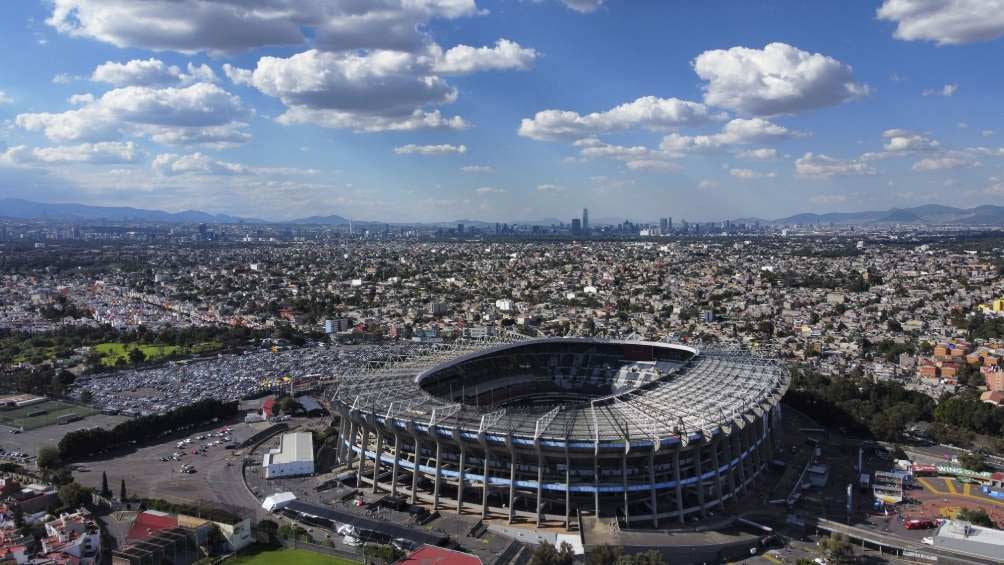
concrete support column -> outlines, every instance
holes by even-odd
[[[481,512],[482,519],[486,519],[488,512],[488,504],[489,478],[489,452],[485,447],[483,462],[483,477],[482,500],[482,514]]]
[[[624,510],[625,524],[630,525],[629,494],[628,490],[627,465],[627,452],[626,450],[622,457],[622,474],[623,496]]]
[[[355,422],[351,422],[349,428],[350,430],[347,438],[348,440],[348,445],[346,449],[346,464],[347,468],[351,469],[352,463],[355,456],[354,446],[357,430],[357,426]]]
[[[338,433],[338,442],[336,452],[336,458],[335,465],[336,467],[345,461],[345,453],[346,449],[345,446],[346,436],[348,435],[347,424],[347,419],[343,414],[340,418]]]
[[[750,444],[751,450],[751,457],[753,465],[753,476],[754,480],[758,479],[760,475],[759,474],[762,467],[760,448],[759,444],[757,443],[760,439],[760,434],[759,425],[755,424],[751,432]]]
[[[374,461],[372,493],[378,493],[378,481],[381,465],[381,460],[380,458],[382,454],[383,444],[383,435],[382,431],[378,429],[375,433],[376,435],[376,445]]]
[[[400,460],[400,435],[395,433],[394,436],[394,460],[392,469],[391,488],[391,495],[395,497],[397,496],[399,464]]]
[[[515,498],[516,468],[516,460],[513,452],[511,452],[510,463],[509,503],[508,512],[508,523],[511,524],[514,522],[515,514],[514,506]]]
[[[362,435],[361,448],[359,460],[359,465],[357,475],[357,488],[362,488],[364,473],[364,469],[367,455],[365,454],[368,447],[369,437],[369,429],[363,425],[362,430]]]
[[[678,517],[681,524],[685,524],[683,496],[680,467],[680,449],[679,447],[674,450],[673,458],[674,476],[676,484],[675,489]]]
[[[732,435],[730,435],[724,440],[725,453],[728,463],[728,470],[729,492],[732,496],[733,500],[736,500],[735,466],[734,461],[734,448],[733,450],[734,439]],[[733,433],[735,432],[735,428],[732,429]]]
[[[415,505],[417,501],[418,478],[420,473],[419,468],[421,461],[421,442],[416,434],[414,437],[414,462],[412,478],[411,498],[410,503]]]
[[[570,530],[571,506],[571,484],[570,459],[566,452],[565,465],[566,463],[565,480],[565,524],[566,530]]]
[[[466,450],[465,446],[461,443],[459,458],[459,477],[457,495],[457,514],[463,514],[463,493],[465,477],[465,460]]]
[[[718,451],[719,449],[719,440],[715,439],[711,445],[712,449],[712,463],[715,470],[715,488],[718,501],[718,506],[720,510],[724,511],[724,507],[722,483],[723,478],[720,472],[720,467]]]
[[[537,476],[536,510],[536,522],[538,527],[540,527],[542,523],[542,508],[543,504],[542,500],[543,468],[543,459],[542,455],[538,450],[537,465],[538,469]]]
[[[433,496],[433,510],[437,512],[440,508],[440,497],[441,475],[441,443],[437,440],[435,444],[435,456],[436,460],[435,467],[434,489]]]
[[[595,489],[594,494],[594,505],[595,515],[598,519],[600,515],[600,498],[599,489],[600,481],[598,460],[598,456],[594,456],[594,485]]]
[[[748,488],[747,484],[746,465],[746,459],[745,429],[742,429],[735,439],[738,443],[738,468],[740,480],[740,492],[745,493]]]
[[[703,474],[702,463],[703,440],[702,438],[702,443],[698,445],[694,451],[693,457],[697,479],[697,491],[701,514],[702,516],[706,516],[707,514],[705,507],[705,495],[702,474]]]
[[[650,498],[652,517],[653,515],[652,522],[654,528],[658,528],[658,517],[657,494],[655,484],[655,471],[654,467],[655,449],[650,451],[649,464]]]

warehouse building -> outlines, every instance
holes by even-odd
[[[264,457],[263,466],[266,479],[295,476],[310,475],[314,473],[314,458],[311,432],[295,432],[283,434],[279,448],[269,450]]]

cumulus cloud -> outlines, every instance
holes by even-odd
[[[704,104],[673,98],[660,98],[653,96],[645,96],[605,111],[582,115],[573,111],[551,109],[537,112],[533,118],[523,118],[518,131],[519,135],[540,140],[552,140],[562,138],[575,138],[638,128],[650,130],[663,130],[681,126],[692,126],[701,125],[723,116],[713,114]]]
[[[168,142],[172,139],[199,139],[203,142],[239,142],[241,128],[247,125],[238,120],[249,114],[238,98],[213,84],[201,83],[187,87],[155,89],[150,87],[132,86],[112,90],[91,101],[81,100],[81,107],[60,113],[28,113],[16,115],[15,124],[23,129],[43,132],[52,141],[108,141],[124,136],[149,136],[157,141]],[[224,139],[212,140],[221,132],[227,134]]]
[[[633,160],[627,160],[626,165],[629,169],[636,170],[652,170],[674,172],[682,171],[682,166],[677,163],[669,161],[654,159],[637,159]]]
[[[476,0],[383,0],[367,2],[319,0],[220,0],[216,1],[192,0],[53,0],[51,16],[45,21],[59,32],[70,36],[90,38],[117,46],[192,53],[202,51],[217,53],[235,52],[266,46],[303,44],[311,36],[322,48],[344,50],[378,48],[417,49],[426,41],[423,25],[431,19],[453,19],[477,14]]]
[[[0,89],[0,104],[8,104],[13,103],[13,99],[4,91]]]
[[[939,149],[940,145],[938,141],[908,130],[898,129],[890,129],[883,132],[883,137],[887,140],[883,147],[885,151],[893,153],[924,151],[931,151]]]
[[[595,11],[601,7],[605,2],[607,0],[560,0],[564,5],[570,9],[580,13],[590,13]]]
[[[991,40],[1004,34],[1004,0],[886,0],[877,10],[878,19],[896,22],[895,38],[910,41],[918,40],[932,41],[940,45],[952,45]]]
[[[499,39],[493,47],[475,47],[464,45],[457,45],[440,54],[437,45],[432,70],[438,73],[447,74],[464,74],[483,71],[514,70],[527,70],[532,68],[538,54],[534,49],[521,47],[518,43],[505,39]]]
[[[720,186],[719,182],[712,180],[706,179],[702,179],[698,184],[698,189],[702,190],[706,190],[716,188]]]
[[[801,177],[825,179],[844,176],[868,176],[876,174],[875,168],[860,160],[839,160],[823,154],[814,154],[808,151],[804,156],[796,160],[795,165],[796,174]]]
[[[744,159],[759,160],[774,160],[777,156],[777,150],[773,148],[759,148],[755,149],[745,150],[737,153],[737,157]]]
[[[423,145],[410,144],[394,148],[394,153],[400,155],[416,154],[419,155],[434,155],[461,154],[465,153],[468,148],[464,145],[452,145],[448,144],[432,145]]]
[[[537,185],[536,189],[538,192],[549,193],[558,193],[565,192],[566,188],[560,185],[550,183],[546,183]]]
[[[922,159],[914,163],[912,167],[913,171],[925,171],[923,172],[946,170],[968,167],[976,167],[982,164],[978,161],[964,158],[948,156],[942,157],[934,157]]]
[[[465,173],[490,173],[495,171],[494,167],[486,165],[468,165],[461,167],[461,171]]]
[[[776,173],[772,172],[763,172],[745,168],[734,168],[729,171],[730,175],[741,180],[751,180],[765,178],[772,178],[776,177]]]
[[[708,135],[687,136],[675,133],[665,136],[660,145],[662,150],[672,154],[678,154],[700,152],[713,152],[724,148],[751,143],[779,140],[802,136],[802,133],[793,131],[762,118],[737,118],[728,122],[719,133]]]
[[[483,186],[476,189],[475,192],[482,194],[494,194],[504,193],[508,192],[504,189],[488,186]]]
[[[23,145],[12,147],[0,154],[0,161],[12,164],[63,164],[76,163],[99,164],[115,164],[132,163],[140,159],[141,153],[132,142],[100,142],[58,146],[29,148]]]
[[[706,81],[704,101],[707,105],[725,108],[744,113],[765,116],[796,113],[807,110],[835,105],[867,94],[869,90],[866,85],[855,82],[851,67],[833,58],[817,53],[810,53],[777,41],[759,49],[742,47],[705,51],[693,61],[693,68],[700,78]]]
[[[926,89],[922,91],[922,96],[928,97],[929,96],[934,96],[951,97],[958,91],[958,84],[946,84],[940,89]]]
[[[212,158],[199,152],[187,155],[170,154],[161,154],[156,156],[152,163],[152,167],[157,174],[163,176],[170,176],[186,174],[221,175],[228,175],[245,174],[249,172],[248,168],[241,164],[221,161]]]
[[[136,59],[123,63],[109,61],[96,67],[91,76],[91,81],[111,84],[117,86],[162,86],[180,84],[191,84],[199,82],[215,82],[217,78],[213,70],[205,64],[196,66],[189,62],[187,68],[187,73],[175,65],[169,65],[154,57],[146,60]]]

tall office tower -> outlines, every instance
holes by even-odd
[[[660,221],[660,235],[666,235],[668,232],[668,218],[661,218]]]
[[[589,228],[589,223],[588,210],[587,208],[583,208],[581,224],[581,227],[584,232],[588,232]]]
[[[571,221],[571,233],[574,235],[580,235],[582,232],[582,223],[579,218],[573,218]]]
[[[672,232],[673,228],[673,221],[672,217],[667,217],[667,222],[668,232]]]

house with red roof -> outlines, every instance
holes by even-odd
[[[483,565],[482,559],[474,555],[458,551],[430,545],[424,545],[403,560],[399,562],[399,565]]]
[[[177,517],[166,513],[154,510],[146,510],[146,511],[138,513],[126,537],[127,542],[133,542],[143,540],[153,536],[161,531],[173,529],[179,526]]]
[[[262,403],[261,412],[263,418],[268,419],[274,417],[277,409],[276,406],[277,403],[275,397],[269,397]]]

